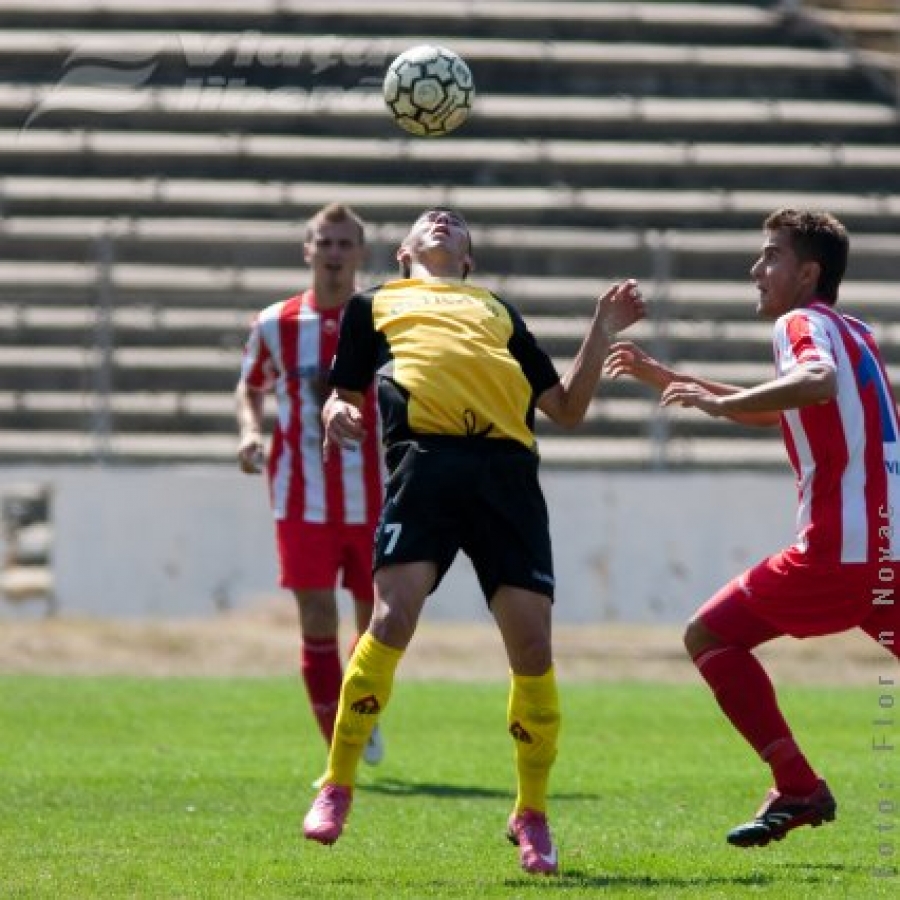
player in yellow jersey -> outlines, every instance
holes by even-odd
[[[556,753],[560,718],[551,647],[551,615],[554,581],[547,510],[538,479],[538,455],[532,426],[536,408],[565,428],[581,424],[601,375],[604,360],[614,334],[642,318],[646,310],[635,281],[618,282],[599,299],[586,336],[569,372],[562,379],[515,309],[489,291],[465,282],[473,264],[471,236],[464,218],[453,210],[431,209],[418,217],[396,254],[404,277],[353,297],[346,308],[330,380],[333,391],[323,410],[326,450],[360,444],[365,435],[361,413],[365,389],[375,380],[390,474],[374,554],[375,605],[369,629],[359,642],[345,674],[325,782],[304,821],[305,837],[328,845],[338,840],[349,812],[356,769],[370,732],[389,699],[396,667],[413,634],[426,597],[435,590],[460,548],[470,558],[505,645],[511,671],[507,726],[516,746],[517,796],[507,832],[527,873],[556,874],[559,865],[547,822],[547,784]]]

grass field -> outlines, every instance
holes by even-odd
[[[561,852],[562,876],[553,880],[525,877],[502,831],[512,800],[511,742],[505,734],[505,685],[399,682],[384,721],[389,756],[378,770],[364,770],[347,832],[333,849],[299,840],[298,824],[312,798],[311,779],[320,774],[325,753],[295,679],[0,677],[0,895],[4,898],[310,898],[535,898],[539,897],[864,898],[900,896],[900,877],[875,877],[873,869],[898,862],[897,818],[900,814],[899,752],[873,752],[874,719],[883,717],[878,688],[783,690],[784,704],[811,756],[824,770],[839,801],[838,821],[822,829],[803,829],[764,850],[740,851],[724,843],[724,831],[753,812],[767,786],[764,770],[727,726],[701,686],[563,684],[564,730],[552,785],[551,819]]]

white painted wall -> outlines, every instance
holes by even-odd
[[[225,467],[125,469],[0,469],[0,496],[14,484],[38,479],[53,486],[54,566],[60,614],[81,616],[144,617],[198,616],[247,606],[278,593],[273,534],[264,482]],[[558,586],[556,614],[558,622],[679,622],[732,575],[792,541],[795,496],[792,477],[785,473],[618,473],[544,472],[543,481],[551,513]],[[429,619],[476,620],[488,616],[468,561],[461,557],[425,609]],[[0,601],[0,619],[34,615],[31,604],[15,606]]]

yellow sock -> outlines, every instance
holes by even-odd
[[[547,790],[550,771],[557,754],[557,742],[560,724],[560,710],[554,669],[552,667],[542,676],[527,676],[512,674],[508,711],[509,730],[514,740],[518,790],[515,808],[517,812],[526,808],[545,813]]]
[[[342,684],[340,700],[325,778],[325,781],[345,786],[353,786],[356,771],[364,746],[381,713],[389,701],[395,672],[403,651],[383,645],[367,632],[361,637],[349,662]]]

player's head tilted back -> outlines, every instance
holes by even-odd
[[[768,318],[776,318],[789,310],[816,300],[832,305],[836,305],[840,285],[846,269],[849,251],[849,238],[846,228],[832,214],[786,208],[773,212],[764,222],[765,240],[760,257],[751,269],[751,274],[760,292],[759,315]]]
[[[474,266],[471,235],[467,224],[462,214],[452,208],[436,207],[424,212],[419,216],[402,242],[397,252],[397,258],[403,278],[435,276],[456,279],[465,279]]]

